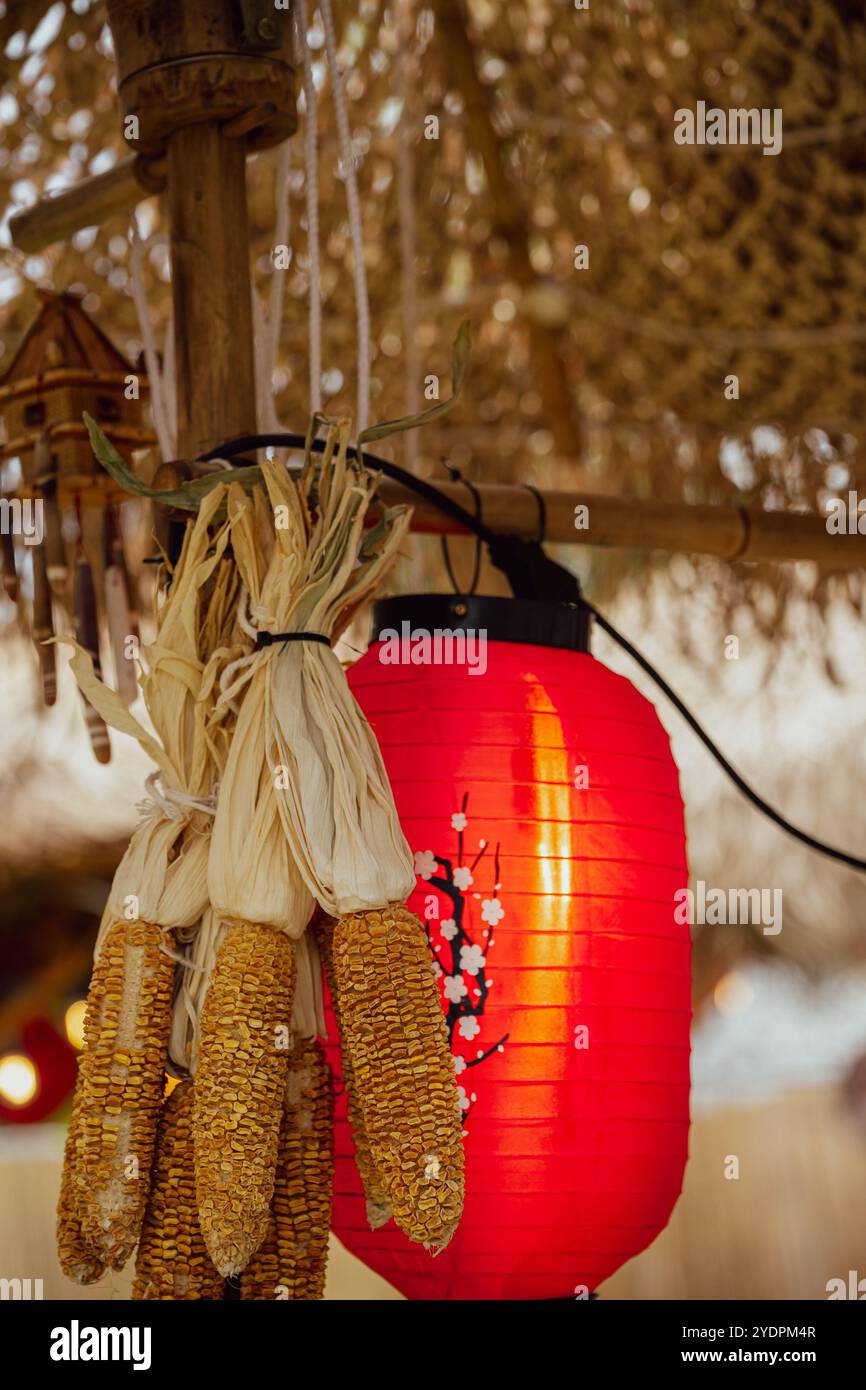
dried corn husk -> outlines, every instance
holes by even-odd
[[[461,1119],[448,1044],[425,937],[415,918],[388,905],[407,897],[415,882],[411,855],[400,827],[378,746],[350,691],[332,649],[319,642],[298,641],[256,650],[248,658],[249,684],[238,723],[255,718],[258,740],[274,782],[279,791],[276,803],[287,845],[309,891],[323,912],[346,920],[336,928],[335,943],[348,943],[342,966],[335,948],[336,991],[374,1220],[386,1218],[389,1203],[399,1224],[412,1238],[439,1249],[452,1235],[462,1206]],[[229,502],[233,548],[251,600],[243,625],[252,632],[308,632],[332,637],[376,587],[393,562],[409,519],[405,509],[390,514],[366,537],[365,516],[375,488],[375,477],[347,459],[348,423],[331,425],[321,461],[309,463],[297,483],[275,462],[261,466],[273,518],[266,546],[252,544],[266,530],[259,497],[231,492]],[[216,826],[212,843],[210,881],[227,876],[228,803],[218,855]],[[257,682],[263,687],[254,713],[249,701]],[[367,1135],[371,1162],[365,1163],[363,1134]],[[307,917],[299,911],[293,933]]]
[[[193,1145],[193,1084],[188,1081],[176,1087],[163,1105],[160,1117],[153,1177],[137,1258],[133,1300],[219,1300],[223,1297],[224,1281],[210,1260],[200,1228],[196,1202]]]
[[[265,1236],[273,1186],[282,1102],[291,1036],[295,963],[291,939],[302,937],[314,904],[292,859],[280,823],[276,790],[264,750],[271,653],[253,650],[235,664],[233,680],[227,671],[215,706],[214,729],[227,710],[236,716],[211,835],[208,879],[212,916],[202,964],[209,978],[198,1025],[195,1127],[197,1184],[201,1225],[214,1263],[226,1275],[238,1273]],[[260,608],[273,544],[273,530],[261,493],[250,499],[236,487],[229,496],[233,551],[253,610]],[[242,610],[239,621],[249,635],[255,636]],[[283,1047],[276,1045],[277,1029],[285,1030]],[[215,960],[207,957],[212,942],[216,945]],[[191,988],[186,1002],[195,1010]]]
[[[341,666],[332,649],[322,643],[298,641],[280,648],[271,668],[271,687],[266,746],[273,771],[282,770],[284,787],[278,803],[284,832],[305,881],[323,911],[332,916],[405,898],[415,886],[412,856],[401,830],[390,787],[375,737],[351,694]],[[380,584],[395,562],[410,521],[409,508],[393,508],[373,530],[365,533],[366,516],[378,482],[375,475],[348,460],[349,425],[346,421],[330,425],[323,455],[296,483],[275,463],[262,467],[274,516],[287,522],[275,530],[275,549],[269,579],[277,585],[281,566],[291,578],[290,601],[280,609],[280,630],[319,633],[333,639]]]
[[[89,655],[77,646],[70,662],[84,696],[110,726],[134,737],[158,766],[148,783],[150,799],[143,804],[144,816],[115,873],[96,950],[98,956],[107,928],[129,914],[132,902],[139,917],[167,928],[190,928],[199,921],[207,905],[208,836],[214,788],[221,772],[216,755],[225,748],[225,738],[215,738],[209,724],[217,675],[242,649],[225,645],[236,611],[236,578],[233,565],[222,563],[229,532],[224,524],[212,539],[208,530],[226,494],[222,487],[209,494],[194,524],[189,527],[167,599],[161,611],[156,642],[142,646],[142,692],[157,737],[152,736],[128,710],[123,699],[96,678]],[[208,584],[213,591],[202,598]]]
[[[172,997],[173,963],[163,950],[160,929],[149,923],[120,921],[111,927],[93,971],[85,1016],[85,1045],[80,1062],[74,1102],[76,1129],[73,1157],[68,1151],[64,1181],[84,1239],[103,1264],[120,1270],[137,1243],[145,1206],[164,1073]]]
[[[279,1132],[290,1047],[294,971],[292,942],[284,932],[265,924],[229,922],[214,963],[201,1016],[198,1059],[195,1081],[194,1132],[197,1197],[202,1231],[211,1259],[223,1275],[239,1274],[266,1234],[275,1173]]]
[[[313,901],[293,861],[281,827],[277,792],[265,745],[270,699],[270,669],[276,654],[275,648],[253,649],[238,664],[234,680],[223,689],[216,703],[216,718],[229,709],[237,714],[212,831],[208,876],[210,903],[218,918],[274,925],[298,938],[312,915]],[[274,527],[259,489],[251,499],[236,485],[229,490],[232,548],[244,585],[244,599],[238,619],[251,641],[256,635],[244,611],[247,604],[254,615],[266,616],[270,623],[279,622],[286,607],[268,576],[274,547]],[[280,572],[283,583],[291,589],[289,569]]]
[[[349,1118],[355,1150],[355,1162],[364,1187],[366,1214],[370,1227],[374,1230],[385,1224],[392,1215],[391,1206],[372,1158],[363,1110],[349,1050],[344,1037],[339,988],[333,964],[332,947],[333,921],[326,920],[316,931],[321,957],[328,980],[332,1006],[341,1036],[341,1061]]]
[[[245,1268],[242,1279],[242,1300],[270,1299],[318,1300],[324,1293],[334,1176],[333,1131],[333,1091],[331,1073],[319,1040],[297,1040],[290,1060],[270,1217],[266,1237]]]
[[[394,1219],[408,1237],[437,1252],[447,1244],[459,1221],[463,1200],[462,1123],[446,1026],[442,1013],[426,936],[418,919],[403,907],[393,905],[381,911],[368,911],[343,916],[334,926],[331,949],[339,999],[342,1042],[349,1056],[373,1162],[392,1207]]]
[[[86,1034],[88,1039],[79,1074],[82,1137],[71,1178],[81,1206],[82,1231],[105,1263],[120,1268],[137,1241],[144,1208],[170,1028],[175,942],[172,928],[181,933],[195,928],[207,903],[206,871],[212,794],[226,750],[227,728],[209,728],[217,675],[240,651],[225,644],[235,620],[238,576],[224,556],[228,535],[225,525],[211,541],[208,529],[222,498],[218,491],[188,530],[170,593],[160,614],[156,641],[143,649],[148,669],[141,686],[157,736],[150,735],[129,712],[121,698],[97,680],[88,654],[77,647],[71,663],[86,698],[110,725],[134,736],[156,762],[161,788],[150,778],[151,800],[116,874],[98,938]]]

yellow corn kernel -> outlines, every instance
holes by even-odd
[[[63,1166],[57,1212],[57,1247],[60,1266],[65,1275],[79,1284],[88,1285],[99,1279],[104,1272],[105,1267],[82,1234],[74,1177],[74,1172],[78,1162],[81,1136],[80,1093],[76,1087],[69,1127],[65,1144]]]
[[[334,923],[331,919],[324,919],[317,931],[317,939],[328,982],[333,1010],[341,1036],[341,1062],[347,1099],[348,1115],[353,1137],[356,1165],[365,1191],[367,1220],[372,1230],[378,1229],[391,1218],[391,1207],[372,1159],[362,1108],[358,1095],[349,1050],[343,1038],[339,989],[333,964],[332,938]]]
[[[343,1042],[349,1054],[372,1157],[396,1221],[407,1236],[433,1250],[442,1250],[455,1231],[463,1207],[462,1121],[446,1027],[440,1004],[426,936],[419,920],[402,906],[390,904],[386,909],[355,912],[339,919],[333,932],[332,957],[340,1002]]]
[[[222,1300],[225,1282],[208,1256],[199,1223],[196,1198],[193,1141],[193,1082],[187,1080],[176,1087],[162,1106],[151,1185],[136,1262],[136,1273],[132,1297],[136,1300]]]
[[[292,1300],[319,1300],[324,1294],[334,1177],[333,1118],[334,1101],[331,1072],[321,1043],[313,1038],[297,1042],[289,1063],[285,1105],[281,1127],[275,1181],[267,1238],[243,1271],[241,1297],[245,1300],[287,1299]]]
[[[225,1277],[239,1273],[266,1236],[273,1185],[290,1046],[294,972],[292,941],[280,930],[266,925],[237,922],[230,924],[218,951],[201,1014],[193,1125],[198,1208],[203,1236],[213,1262]]]
[[[121,1269],[138,1242],[145,1206],[164,1076],[170,1025],[174,963],[162,948],[160,927],[143,921],[114,923],[107,936],[93,970],[85,1019],[84,1044],[76,1090],[76,1102],[80,1107],[80,1135],[72,1179],[82,1233],[100,1259],[110,1268]]]

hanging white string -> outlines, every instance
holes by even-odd
[[[190,812],[197,811],[211,816],[215,816],[217,793],[216,789],[209,797],[198,797],[184,792],[179,789],[165,785],[161,771],[155,770],[146,778],[145,785],[147,796],[136,804],[136,808],[143,819],[150,817],[163,816],[173,821],[179,822],[188,818]]]
[[[262,301],[251,271],[250,284],[253,319],[253,345],[256,382],[256,404],[257,426],[261,433],[277,432],[281,427],[273,397],[271,356],[270,349],[272,327],[267,318]],[[281,276],[283,272],[275,271],[276,275]]]
[[[370,377],[370,315],[363,250],[363,234],[360,202],[343,84],[338,65],[331,0],[318,0],[324,29],[326,53],[333,94],[339,141],[341,165],[345,185],[353,252],[358,345],[358,396],[356,429],[359,434],[367,427],[369,417]]]
[[[142,261],[143,245],[139,232],[137,218],[134,213],[130,221],[129,236],[131,247],[131,291],[137,314],[143,345],[149,384],[151,405],[160,452],[164,461],[175,457],[175,446],[170,430],[164,401],[163,382],[147,298]]]
[[[318,203],[318,176],[317,101],[307,37],[307,16],[305,0],[297,0],[295,9],[296,45],[302,67],[306,111],[305,146],[305,180],[309,274],[309,346],[310,408],[312,412],[320,412],[322,405],[322,334],[320,257]]]
[[[400,49],[397,70],[398,93],[402,105],[398,136],[397,182],[401,257],[405,414],[412,416],[420,410],[420,369],[417,342],[417,284],[415,271],[416,249],[414,189],[415,173],[414,151],[411,144],[409,62],[410,41],[413,30],[413,0],[401,0],[398,13],[400,37]],[[417,431],[409,430],[403,436],[405,465],[412,470],[417,460],[418,450]]]

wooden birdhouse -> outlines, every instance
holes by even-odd
[[[32,636],[38,658],[44,702],[51,706],[56,698],[56,649],[49,639],[58,631],[72,629],[99,669],[101,647],[110,646],[117,687],[129,702],[136,696],[135,670],[125,651],[129,636],[137,632],[136,600],[125,557],[119,507],[126,497],[94,458],[82,413],[89,412],[122,454],[153,444],[156,438],[143,422],[142,414],[147,395],[147,378],[135,369],[89,317],[74,294],[39,292],[42,305],[0,382],[0,461],[19,459],[22,473],[10,497],[4,497],[0,537],[4,587],[9,598],[21,606],[18,576],[27,551],[32,565],[32,599],[21,616]],[[96,711],[85,701],[85,717],[95,753],[104,762],[110,754],[107,729]]]
[[[122,453],[154,443],[154,435],[143,423],[142,414],[148,391],[146,376],[135,369],[84,311],[76,295],[39,292],[42,306],[0,381],[0,418],[2,422],[1,458],[20,457],[25,480],[30,476],[34,451],[41,440],[47,447],[50,478],[32,480],[40,485],[51,482],[58,507],[100,505],[122,498],[112,481],[93,457],[82,415],[87,410]]]

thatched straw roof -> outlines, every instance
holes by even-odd
[[[589,481],[596,489],[690,500],[745,498],[774,507],[814,507],[856,481],[860,390],[866,367],[866,322],[861,322],[864,174],[862,143],[866,26],[859,7],[840,0],[725,0],[686,6],[637,0],[579,10],[561,0],[470,0],[466,10],[454,0],[383,5],[374,0],[346,0],[337,6],[338,35],[363,206],[366,263],[372,304],[374,419],[404,413],[406,396],[398,186],[402,145],[414,167],[418,372],[448,378],[450,345],[459,320],[468,312],[476,329],[472,373],[463,404],[419,441],[427,468],[444,452],[475,477]],[[5,137],[0,163],[0,198],[21,204],[47,188],[59,188],[127,153],[119,131],[110,40],[100,3],[7,3],[0,27],[8,61],[0,108]],[[104,227],[7,266],[0,277],[4,349],[12,351],[33,311],[32,285],[74,286],[125,351],[134,356],[140,339],[129,291],[127,221],[119,216]],[[331,408],[353,409],[355,340],[350,241],[325,61],[318,63],[326,387]],[[278,408],[286,425],[302,425],[307,415],[307,254],[302,141],[294,140],[291,187],[291,265],[276,384]],[[782,152],[769,158],[755,145],[680,145],[674,142],[675,112],[700,101],[719,108],[780,108],[784,119]],[[256,277],[262,288],[273,274],[275,150],[251,161],[249,179]],[[147,272],[152,314],[163,327],[169,310],[166,227],[156,199],[141,216],[152,241]],[[322,26],[312,10],[313,55],[321,56]],[[578,244],[589,249],[589,269],[574,269]],[[739,400],[726,399],[724,380],[739,377]],[[754,424],[775,427],[751,439]]]

